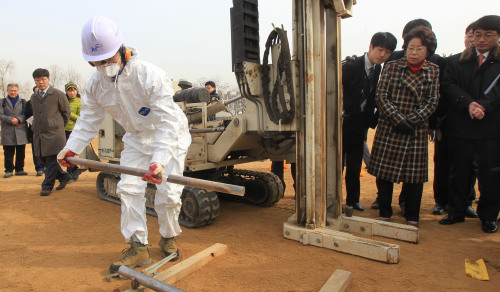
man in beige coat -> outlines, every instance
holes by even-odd
[[[35,152],[34,155],[39,156],[45,166],[45,176],[40,194],[42,196],[48,196],[51,192],[57,179],[61,183],[55,190],[62,190],[70,181],[72,177],[68,173],[63,171],[57,161],[57,155],[66,144],[65,127],[69,119],[71,113],[68,101],[64,93],[50,85],[50,79],[49,70],[38,68],[33,73],[34,80],[39,90],[31,96],[31,102],[34,120],[33,125],[33,140]]]

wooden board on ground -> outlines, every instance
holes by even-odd
[[[228,249],[226,245],[220,243],[216,243],[210,247],[192,256],[187,259],[182,261],[166,270],[161,272],[154,277],[156,279],[164,282],[171,285],[177,281],[181,279],[204,266],[214,258],[222,255],[226,253]],[[152,291],[147,289],[144,291]]]
[[[337,269],[330,277],[327,281],[319,291],[320,292],[342,292],[346,290],[351,281],[351,272],[345,270],[339,269]]]

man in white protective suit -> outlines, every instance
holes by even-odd
[[[94,16],[82,28],[82,51],[84,59],[97,69],[90,78],[82,102],[81,114],[66,145],[57,158],[64,167],[68,165],[64,158],[81,152],[94,139],[107,112],[127,131],[123,138],[124,149],[121,153],[120,165],[151,170],[154,174],[183,175],[185,157],[191,141],[187,119],[181,109],[172,99],[173,91],[170,80],[161,69],[149,63],[137,59],[137,49],[124,46],[124,37],[116,24],[111,20],[101,16]],[[145,191],[148,182],[156,183],[155,208],[158,217],[161,240],[159,244],[165,257],[173,253],[177,254],[174,260],[180,258],[175,238],[182,232],[177,219],[181,208],[181,194],[184,186],[159,180],[151,175],[140,177],[122,174],[116,190],[121,199],[121,232],[130,245],[122,259],[111,264],[109,273],[115,273],[122,264],[133,268],[151,263],[148,247],[148,232],[146,222]]]

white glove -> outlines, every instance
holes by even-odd
[[[67,157],[74,157],[76,154],[70,150],[66,148],[63,148],[59,153],[57,156],[57,161],[64,167],[69,167],[74,166],[64,159]]]

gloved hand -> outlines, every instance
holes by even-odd
[[[401,134],[410,135],[414,136],[416,133],[414,126],[414,123],[412,122],[408,119],[403,119],[399,124],[395,126],[394,131]]]
[[[66,157],[74,157],[76,154],[70,150],[66,148],[63,148],[59,153],[57,156],[57,159],[61,166],[66,167],[70,167],[74,165],[70,163],[65,160]]]
[[[148,174],[145,174],[142,178],[143,181],[147,181],[149,183],[159,184],[162,182],[163,178],[162,167],[160,164],[156,163],[150,165],[149,170],[152,171],[152,175]]]

